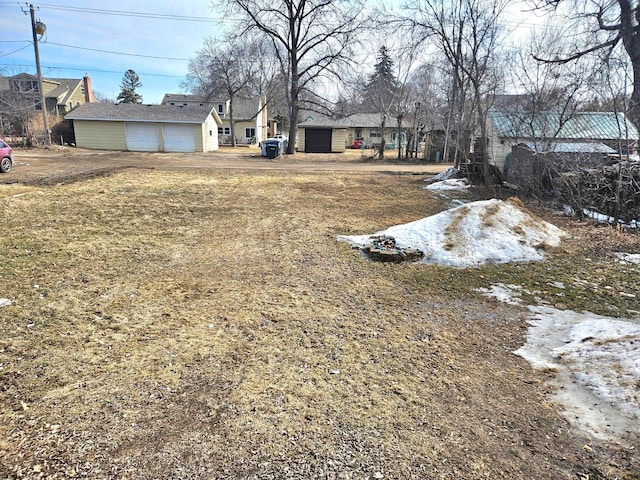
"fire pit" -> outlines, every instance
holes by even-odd
[[[411,248],[402,248],[397,246],[394,237],[383,235],[381,236],[374,236],[370,237],[370,241],[363,247],[363,251],[373,260],[384,262],[389,262],[416,261],[422,259],[424,255],[422,251]]]

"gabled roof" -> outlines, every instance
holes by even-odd
[[[162,105],[166,105],[172,102],[183,102],[198,103],[211,104],[215,102],[199,95],[185,94],[165,94],[161,103]]]
[[[258,116],[261,111],[263,106],[260,98],[258,97],[249,98],[235,97],[233,104],[233,115],[235,121],[252,120]]]
[[[44,84],[48,84],[51,90],[44,94],[46,98],[55,98],[58,105],[67,105],[69,98],[80,89],[82,96],[86,98],[84,90],[85,85],[84,78],[76,79],[78,78],[57,78],[47,77],[42,79]],[[9,88],[10,80],[30,80],[37,81],[38,76],[26,73],[21,73],[10,77],[1,77],[0,88]],[[88,93],[93,97],[92,91]]]
[[[264,107],[260,97],[244,98],[246,97],[234,97],[233,111],[234,121],[245,121],[255,119]],[[167,106],[170,102],[179,103],[187,102],[192,103],[203,103],[207,105],[224,104],[226,109],[228,105],[228,100],[215,97],[205,97],[197,95],[185,94],[165,94],[161,103]],[[227,110],[224,115],[228,115]]]
[[[622,138],[627,138],[631,140],[639,140],[639,135],[637,129],[621,112],[578,112],[563,120],[559,112],[538,112],[534,114],[530,112],[500,110],[494,109],[489,111],[489,117],[495,127],[498,137],[515,138],[552,138],[574,140],[610,140]]]
[[[302,114],[303,121],[297,125],[302,128],[370,128],[380,128],[382,124],[382,113],[364,113],[354,114],[345,117],[335,118],[313,112],[306,112]],[[385,123],[385,128],[398,128],[398,123],[396,118],[388,114]]]
[[[525,146],[532,151],[540,151],[541,146],[543,151],[557,153],[594,153],[615,154],[616,150],[601,143],[595,142],[566,142],[568,141],[552,142],[551,144],[542,146],[531,141],[527,141],[517,144],[521,146]]]
[[[46,94],[46,98],[56,98],[58,104],[66,104],[69,97],[71,97],[78,89],[83,87],[83,79],[57,79],[43,78],[43,82],[47,82],[57,84],[57,86],[51,91]]]
[[[194,123],[201,124],[205,122],[209,116],[213,115],[219,126],[222,122],[211,106],[189,106],[179,107],[167,105],[132,104],[92,103],[86,103],[74,109],[65,115],[65,119],[78,120],[126,121],[173,123]]]

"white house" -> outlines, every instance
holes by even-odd
[[[233,110],[234,129],[237,144],[258,144],[268,136],[267,131],[268,123],[266,97],[244,98],[240,97],[234,99]],[[161,104],[180,107],[185,106],[194,106],[211,105],[223,123],[218,128],[219,144],[231,144],[231,106],[229,100],[210,98],[195,95],[181,94],[165,94]]]

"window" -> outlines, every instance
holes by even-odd
[[[170,104],[171,106],[175,106],[175,102],[170,102]]]
[[[371,129],[370,133],[370,137],[375,138],[373,137],[379,138],[383,137],[382,136],[380,131],[376,129]]]
[[[217,109],[218,109],[218,113],[221,114],[223,113],[223,106],[222,104],[218,104]]]
[[[40,99],[34,99],[34,109],[37,110],[42,110],[42,104]]]
[[[246,128],[245,131],[245,137],[248,139],[254,138],[255,136],[255,128]]]
[[[230,135],[230,127],[218,127],[218,134],[223,135]]]
[[[13,82],[14,91],[22,93],[38,93],[39,91],[38,84],[37,80],[21,80],[16,79]]]

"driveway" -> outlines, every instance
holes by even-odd
[[[405,162],[381,161],[370,158],[371,151],[350,151],[340,154],[312,154],[300,153],[285,156],[272,160],[261,157],[258,147],[223,148],[216,152],[179,154],[175,153],[160,153],[100,151],[55,146],[47,149],[15,149],[15,162],[13,170],[8,174],[0,176],[0,184],[46,184],[65,183],[107,174],[121,169],[136,168],[164,170],[195,169],[203,170],[230,169],[264,170],[331,171],[373,172],[422,175],[434,175],[449,167],[450,164],[428,164],[413,162]],[[388,152],[391,158],[395,157],[395,152]]]

